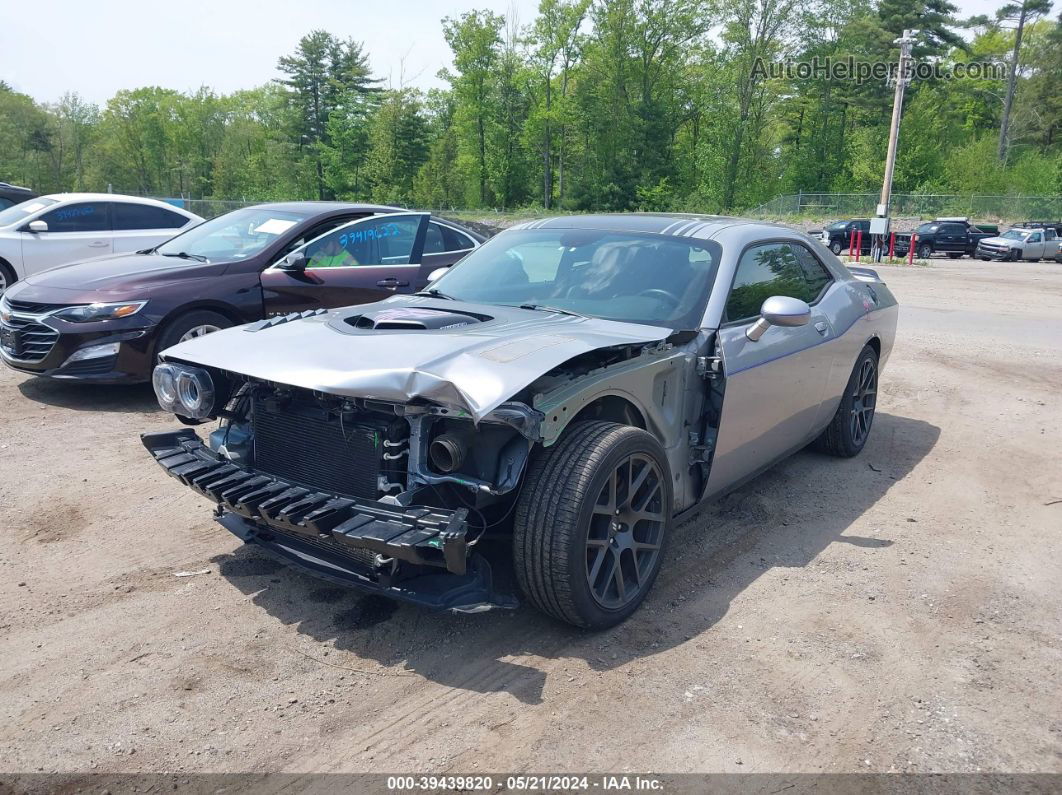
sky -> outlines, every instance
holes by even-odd
[[[396,87],[403,84],[425,89],[440,85],[437,72],[450,65],[450,51],[443,38],[440,19],[474,8],[489,8],[499,13],[513,13],[521,25],[532,22],[539,0],[294,0],[173,0],[164,4],[147,0],[49,0],[41,5],[13,0],[0,0],[0,78],[41,102],[56,102],[65,92],[77,92],[86,100],[102,105],[120,89],[156,85],[190,92],[204,85],[222,94],[259,85],[281,75],[275,70],[278,56],[292,52],[301,36],[316,28],[364,42],[375,74]],[[957,0],[961,16],[993,12],[1004,0]]]

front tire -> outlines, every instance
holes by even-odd
[[[177,317],[168,323],[160,335],[156,354],[180,342],[230,327],[234,325],[229,319],[219,313],[207,310],[193,310]]]
[[[833,241],[830,245],[830,250],[834,255],[838,256],[842,253],[843,248],[842,244],[838,241]]]
[[[862,450],[869,436],[875,413],[878,375],[878,357],[873,348],[868,345],[862,349],[851,374],[834,417],[813,445],[820,451],[839,457],[854,457]]]
[[[554,446],[542,451],[531,465],[515,510],[513,537],[514,566],[520,589],[537,608],[558,619],[582,628],[603,629],[627,619],[643,601],[660,569],[673,509],[672,481],[665,453],[657,439],[642,429],[607,422],[574,422]]]
[[[931,256],[933,251],[932,247],[928,244],[924,244],[918,247],[918,255],[920,259],[929,259]]]
[[[0,296],[17,281],[17,277],[13,269],[4,261],[0,259]]]

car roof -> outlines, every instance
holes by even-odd
[[[142,203],[179,211],[185,214],[194,215],[184,208],[165,201],[152,198],[112,193],[69,192],[48,194],[36,198],[50,199],[58,202],[79,201],[102,201],[124,203]]]
[[[302,213],[311,210],[321,213],[355,210],[370,212],[416,212],[405,208],[384,205],[380,205],[334,201],[290,201],[286,202],[274,202],[251,205],[248,206],[271,209],[281,211],[298,212]]]
[[[751,219],[725,216],[671,213],[618,213],[614,214],[599,214],[560,216],[537,220],[514,225],[511,229],[585,229],[603,231],[621,231],[703,239],[710,239],[723,230],[738,226],[762,227],[766,230],[783,230],[788,233],[794,230],[782,225]]]

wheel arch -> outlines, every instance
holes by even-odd
[[[618,424],[631,426],[647,430],[645,415],[639,407],[628,396],[612,393],[605,393],[594,398],[579,410],[570,422],[574,422],[586,420],[598,420],[614,422]]]
[[[545,445],[551,446],[565,434],[575,421],[605,421],[645,430],[654,436],[662,444],[666,444],[666,436],[661,428],[656,426],[652,418],[652,413],[646,409],[636,395],[617,388],[609,388],[598,391],[590,391],[575,398],[547,413],[547,423],[552,426]]]
[[[868,338],[864,345],[871,347],[874,351],[879,360],[881,356],[881,341],[878,335],[874,334]]]
[[[176,307],[166,314],[158,324],[153,346],[152,356],[158,356],[159,346],[166,331],[173,323],[183,316],[196,311],[212,311],[224,317],[235,325],[241,325],[247,322],[234,307],[223,302],[206,299],[201,299]]]
[[[11,277],[11,280],[8,286],[11,286],[20,280],[20,276],[15,266],[3,257],[0,257],[0,270],[5,271],[7,275]]]
[[[181,305],[168,312],[159,323],[160,329],[169,325],[182,316],[197,311],[211,311],[221,315],[237,326],[247,322],[235,308],[223,302],[206,299],[198,299],[198,300]]]

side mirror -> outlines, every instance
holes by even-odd
[[[307,259],[303,251],[296,251],[287,255],[277,263],[277,267],[282,270],[300,272],[305,270],[307,266]]]
[[[34,220],[29,223],[28,228],[30,232],[35,233],[48,232],[48,223],[42,220]]]
[[[811,311],[810,307],[805,301],[787,296],[773,296],[766,299],[761,306],[760,318],[746,330],[746,335],[749,340],[756,341],[765,333],[770,326],[795,327],[806,325],[810,321]]]
[[[429,274],[428,279],[429,283],[433,282],[441,277],[447,273],[451,266],[443,266],[434,270]]]

